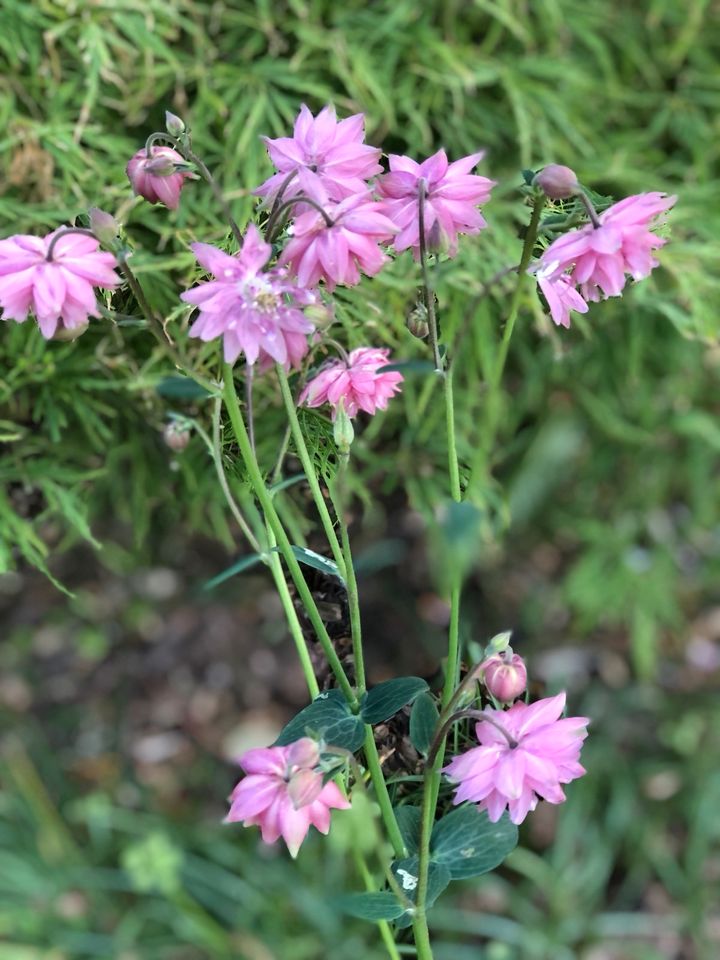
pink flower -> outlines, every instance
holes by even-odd
[[[476,726],[476,734],[480,745],[454,758],[443,770],[451,781],[460,784],[453,799],[455,805],[469,800],[487,811],[490,820],[497,823],[507,806],[511,821],[518,824],[536,807],[539,797],[553,804],[562,803],[566,798],[561,786],[583,775],[586,771],[578,761],[589,718],[580,717],[559,719],[565,705],[565,693],[541,700],[529,705],[519,701],[505,712],[488,708],[483,711],[491,722],[481,721]]]
[[[152,204],[160,203],[171,209],[177,209],[181,191],[189,172],[176,172],[176,163],[185,166],[185,160],[178,152],[167,146],[152,145],[150,149],[151,154],[149,158],[145,148],[137,152],[127,164],[126,171],[134,193],[143,197]]]
[[[647,277],[658,262],[652,255],[653,250],[664,245],[666,241],[652,232],[651,227],[658,216],[672,207],[677,198],[657,192],[649,192],[626,198],[610,207],[599,216],[599,226],[589,225],[561,236],[546,249],[540,261],[543,272],[554,279],[570,270],[571,283],[579,286],[584,299],[596,301],[602,298],[619,295],[624,288],[627,273],[637,280]]]
[[[419,228],[419,196],[421,179],[425,182],[424,222],[426,243],[429,249],[446,249],[450,256],[456,256],[458,234],[477,234],[487,223],[477,209],[478,205],[488,200],[495,181],[470,173],[483,156],[483,152],[478,152],[449,164],[446,152],[442,149],[420,164],[405,156],[389,155],[390,173],[378,178],[377,189],[381,197],[385,198],[385,212],[400,230],[394,241],[395,249],[399,252],[412,247],[414,257],[418,260],[420,251]]]
[[[324,190],[331,200],[338,201],[367,190],[365,180],[381,172],[382,168],[378,162],[381,150],[364,144],[364,115],[360,113],[338,122],[334,107],[328,105],[314,118],[307,106],[303,105],[295,122],[293,138],[264,138],[270,158],[279,172],[264,182],[254,193],[272,200],[284,185],[292,171],[301,169],[307,174],[303,189],[313,198]],[[291,178],[283,190],[283,198],[290,198],[298,194],[301,188],[297,178]]]
[[[481,665],[483,669],[483,681],[489,693],[498,701],[505,703],[510,703],[524,693],[527,683],[527,671],[523,659],[509,649],[492,655]]]
[[[100,251],[98,241],[93,237],[77,233],[67,233],[56,241],[52,253],[52,260],[47,261],[51,240],[64,229],[60,229],[43,238],[26,235],[18,235],[0,241],[0,304],[4,319],[23,322],[31,311],[35,316],[43,336],[48,340],[60,329],[72,330],[86,326],[89,316],[99,316],[94,287],[113,289],[118,285],[119,279],[114,270],[118,263],[111,253]]]
[[[319,752],[316,744],[307,737],[287,746],[252,749],[238,760],[247,775],[237,784],[230,797],[231,807],[225,822],[242,822],[244,826],[260,826],[263,842],[273,843],[282,835],[292,857],[295,857],[312,824],[323,834],[329,833],[331,809],[348,809],[350,804],[333,781],[323,784],[323,774],[314,769],[319,759]]]
[[[570,310],[585,314],[589,309],[587,304],[580,295],[569,275],[557,273],[557,260],[541,267],[541,261],[530,270],[535,273],[538,284],[549,306],[552,318],[555,324],[566,328],[570,328]]]
[[[379,372],[379,368],[389,364],[389,350],[367,347],[354,349],[349,355],[347,364],[344,360],[333,360],[324,365],[319,374],[307,383],[297,402],[314,408],[328,402],[333,408],[332,419],[336,417],[338,405],[343,400],[345,410],[349,417],[355,417],[360,409],[372,415],[379,409],[386,409],[389,398],[399,391],[404,376],[396,371]]]
[[[383,204],[371,200],[366,192],[335,204],[329,201],[326,195],[319,193],[319,201],[333,224],[329,226],[323,216],[315,208],[300,213],[293,225],[291,239],[285,248],[279,261],[280,265],[289,265],[301,286],[314,286],[323,278],[330,292],[338,284],[353,286],[361,280],[360,270],[369,276],[375,276],[389,259],[379,248],[379,244],[392,238],[397,229],[384,213]],[[302,201],[298,201],[298,209],[302,209]],[[300,176],[300,183],[304,183],[304,176]]]
[[[271,255],[271,246],[263,241],[255,225],[250,224],[246,233],[241,250],[235,255],[228,254],[209,244],[193,243],[191,247],[200,265],[215,276],[214,280],[205,282],[181,295],[181,299],[199,307],[200,315],[191,328],[190,335],[208,341],[222,335],[225,360],[232,364],[243,351],[248,364],[253,364],[260,358],[267,366],[268,358],[287,366],[298,363],[307,350],[306,337],[315,327],[303,314],[303,308],[317,302],[314,292],[299,288],[288,279],[287,272],[279,269],[261,272]]]

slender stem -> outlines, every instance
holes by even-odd
[[[448,465],[451,495],[455,502],[460,502],[462,498],[456,442],[453,385],[453,366],[451,361],[448,365],[444,385],[448,455]]]
[[[279,482],[282,472],[283,463],[287,452],[292,431],[291,425],[288,423],[283,437],[275,466],[272,473],[272,479],[273,483]]]
[[[48,262],[52,262],[55,248],[58,242],[65,236],[75,234],[84,235],[96,240],[98,239],[93,231],[86,228],[76,227],[67,227],[59,230],[54,236],[49,244],[45,259]]]
[[[328,510],[313,463],[306,445],[297,414],[296,405],[289,384],[286,372],[281,365],[277,363],[276,368],[287,413],[296,449],[302,465],[327,538],[332,554],[342,576],[346,578],[346,567],[344,555],[336,534],[333,521]]]
[[[269,243],[274,239],[275,228],[285,211],[290,209],[300,202],[308,205],[315,209],[323,218],[328,229],[334,226],[335,222],[326,211],[321,204],[310,197],[305,195],[299,195],[280,204],[271,216],[266,225],[266,236]]]
[[[436,802],[436,795],[434,789],[434,769],[430,766],[426,770],[423,786],[423,798],[421,812],[421,823],[419,847],[419,871],[416,902],[416,913],[413,925],[413,930],[417,951],[417,955],[420,960],[433,960],[433,955],[427,922],[426,907],[429,872],[429,848],[434,818]]]
[[[186,159],[195,164],[198,170],[210,187],[216,200],[221,208],[225,217],[238,244],[242,247],[243,239],[242,233],[232,215],[231,210],[218,184],[203,161],[192,150],[189,144],[179,144],[178,149]]]
[[[433,766],[443,746],[444,741],[451,726],[459,720],[472,717],[480,722],[485,722],[492,726],[502,734],[511,749],[517,748],[517,742],[500,723],[496,721],[486,713],[472,708],[468,708],[456,712],[449,716],[442,724],[434,738],[429,751],[427,761],[428,765]]]
[[[582,189],[577,195],[583,205],[594,228],[597,229],[602,226],[600,219],[589,197]]]
[[[275,224],[276,220],[277,211],[280,206],[283,197],[289,185],[297,174],[298,170],[295,167],[287,176],[282,183],[275,197],[266,222],[265,235],[266,241],[270,241],[271,231]]]
[[[349,457],[341,457],[337,480],[334,485],[330,484],[330,495],[339,523],[343,556],[345,568],[345,578],[349,612],[356,684],[359,694],[366,691],[366,681],[362,640],[362,632],[359,595],[350,542],[348,525],[345,516],[345,486],[344,481]]]
[[[391,960],[401,960],[401,956],[399,952],[393,936],[392,930],[388,921],[380,920],[377,924],[380,934]],[[354,856],[355,862],[364,884],[367,891],[373,893],[377,888],[375,881],[366,864],[361,852],[356,847],[354,850]]]
[[[145,147],[146,159],[152,159],[152,148],[155,143],[159,142],[163,142],[170,144],[174,147],[177,145],[177,138],[165,132],[154,132],[146,139]]]
[[[419,228],[419,244],[420,258],[425,304],[427,312],[430,339],[436,371],[442,372],[443,364],[439,350],[437,318],[435,308],[435,296],[430,284],[425,231],[425,204],[427,185],[422,177],[419,182],[418,212]]]
[[[402,835],[399,829],[392,804],[382,770],[379,756],[371,725],[366,725],[364,748],[367,764],[385,827],[396,857],[401,858],[406,855],[406,850]]]
[[[224,363],[223,370],[225,403],[250,481],[268,523],[277,541],[280,552],[288,568],[301,600],[341,690],[351,708],[357,709],[358,701],[319,613],[316,603],[308,587],[291,545],[266,486],[256,459],[253,454],[245,424],[240,409],[234,383],[232,366]]]
[[[248,432],[251,446],[254,456],[256,451],[255,442],[254,417],[253,406],[253,368],[252,364],[246,364],[245,373],[245,395],[248,425]]]

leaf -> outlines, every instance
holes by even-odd
[[[398,900],[393,892],[368,892],[347,894],[334,898],[331,902],[340,911],[358,918],[376,921],[381,920],[392,920],[398,918],[405,911],[402,905]]]
[[[399,807],[395,808],[394,812],[402,838],[410,855],[417,854],[419,850],[419,845],[422,813],[420,807],[407,804]]]
[[[409,732],[411,743],[420,754],[427,756],[431,744],[438,724],[439,716],[434,697],[429,693],[425,692],[420,694],[416,699],[413,705],[410,718]]]
[[[360,717],[353,715],[341,692],[334,689],[320,694],[311,704],[303,709],[284,727],[276,741],[276,745],[286,745],[308,735],[324,739],[328,744],[354,752],[359,749],[365,738],[365,728]]]
[[[177,375],[173,375],[163,378],[156,386],[156,392],[161,396],[170,399],[189,400],[205,398],[211,395],[207,390],[191,378]]]
[[[202,589],[208,591],[213,589],[235,575],[254,566],[263,560],[262,554],[254,553],[239,558],[235,563],[219,574],[204,583]]]
[[[327,575],[334,577],[344,584],[344,580],[340,573],[336,564],[331,560],[307,548],[294,545],[291,548],[294,555],[299,562],[318,570]],[[273,552],[280,552],[279,548],[275,547]]]
[[[412,856],[407,858],[395,861],[391,865],[391,869],[403,893],[414,903],[416,902],[418,880],[419,874],[419,856]],[[426,907],[430,908],[450,882],[452,876],[447,866],[442,863],[430,861],[428,871],[428,882],[426,894]],[[398,920],[398,927],[408,927],[412,921],[412,915],[406,910]]]
[[[302,481],[306,480],[306,476],[305,473],[300,473],[290,477],[288,477],[268,487],[268,493],[272,496]]]
[[[416,359],[417,360],[402,361],[395,363],[385,365],[377,369],[377,373],[388,372],[415,373],[430,373],[435,372],[435,366],[432,361]]]
[[[453,879],[472,877],[488,872],[500,864],[515,847],[518,841],[518,830],[505,813],[497,823],[491,823],[486,812],[478,810],[474,804],[468,804],[449,813],[435,824],[432,832],[430,846],[431,856],[434,861],[446,865]]]
[[[416,677],[402,677],[380,683],[371,689],[364,697],[361,706],[361,715],[366,724],[374,724],[382,722],[390,718],[404,706],[410,703],[422,692],[428,689],[428,685],[423,679]]]

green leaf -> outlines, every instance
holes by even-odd
[[[225,570],[203,584],[203,589],[207,591],[211,590],[235,575],[254,566],[258,563],[262,561],[262,555],[257,553],[253,553],[240,558],[233,564]]]
[[[416,902],[418,878],[419,874],[419,859],[417,855],[395,861],[391,865],[391,869],[403,893],[414,903]],[[428,882],[426,896],[426,907],[430,908],[448,885],[451,879],[451,875],[447,866],[442,863],[431,861],[428,870]],[[412,916],[407,910],[397,921],[398,927],[408,927],[412,922]]]
[[[497,823],[491,823],[486,812],[479,810],[475,804],[468,804],[449,813],[435,824],[432,832],[430,846],[431,856],[434,861],[446,865],[453,879],[472,877],[488,872],[500,864],[515,847],[518,841],[518,830],[505,813]]]
[[[416,359],[417,360],[402,361],[395,363],[385,365],[377,369],[377,373],[387,372],[418,373],[430,373],[435,372],[435,366],[432,361]]]
[[[438,724],[439,716],[434,697],[430,693],[424,692],[417,697],[413,705],[410,717],[409,733],[411,742],[417,751],[424,756],[427,756],[431,744]]]
[[[277,482],[268,488],[268,493],[272,496],[302,481],[306,480],[306,476],[305,473],[300,473]]]
[[[392,920],[398,918],[404,911],[402,904],[398,900],[393,892],[378,892],[372,893],[368,892],[343,895],[335,898],[331,901],[340,911],[358,918],[376,921],[381,920]]]
[[[177,375],[173,375],[164,378],[156,385],[156,392],[161,396],[169,399],[190,400],[209,397],[211,393],[191,378]]]
[[[303,709],[284,727],[276,741],[276,745],[286,745],[306,736],[312,736],[323,739],[329,744],[354,752],[362,745],[365,737],[365,728],[360,717],[353,715],[341,692],[334,689],[320,694],[311,704]]]
[[[335,577],[342,583],[345,582],[336,564],[331,560],[307,548],[294,545],[290,548],[299,562],[318,570],[327,575]],[[280,552],[279,548],[275,547],[273,552]]]
[[[422,692],[428,689],[428,685],[423,679],[416,677],[402,677],[380,683],[367,693],[363,699],[361,706],[361,715],[366,724],[374,724],[382,722],[390,718],[404,706],[410,703]]]
[[[394,812],[402,838],[410,855],[419,853],[419,845],[422,813],[420,807],[412,806],[408,804],[395,808]]]

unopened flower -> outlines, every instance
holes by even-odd
[[[165,426],[163,433],[163,438],[166,445],[174,452],[181,452],[188,446],[191,436],[190,431],[185,424],[177,421],[172,421]]]
[[[541,798],[556,805],[566,799],[561,785],[578,778],[586,772],[578,761],[589,718],[582,717],[559,719],[565,705],[565,693],[553,697],[528,705],[520,701],[505,711],[486,708],[483,712],[490,722],[480,721],[476,726],[476,735],[480,745],[454,758],[443,770],[450,780],[459,785],[452,800],[456,805],[469,800],[487,811],[490,821],[497,822],[507,807],[512,822],[520,824]]]
[[[636,280],[646,277],[658,263],[651,252],[664,245],[666,241],[653,232],[654,221],[673,206],[677,198],[657,192],[649,192],[629,197],[615,204],[600,214],[598,227],[591,224],[563,235],[553,242],[544,252],[540,262],[540,268],[547,278],[556,278],[568,272],[572,284],[579,286],[583,299],[596,301],[602,298],[619,295],[624,288],[628,274]]]
[[[145,148],[137,152],[128,163],[126,171],[134,193],[143,197],[152,204],[160,203],[171,209],[176,209],[179,203],[181,191],[189,174],[185,169],[178,170],[178,164],[182,168],[186,167],[185,159],[176,151],[168,146],[151,145],[149,157]]]
[[[476,234],[487,224],[477,207],[488,200],[495,181],[471,173],[484,154],[480,151],[449,164],[445,150],[440,150],[421,164],[405,156],[389,155],[390,173],[378,178],[377,189],[384,202],[384,210],[400,231],[394,239],[394,247],[399,252],[411,247],[416,260],[420,252],[419,213],[419,200],[422,181],[425,189],[424,210],[425,239],[429,249],[444,249],[451,257],[457,254],[458,234]]]
[[[263,272],[263,268],[271,256],[272,249],[261,237],[256,227],[251,224],[246,233],[241,250],[236,254],[230,255],[209,244],[193,243],[191,247],[200,265],[215,277],[180,295],[181,299],[198,307],[201,314],[191,328],[189,335],[207,341],[222,336],[225,360],[232,364],[242,351],[250,365],[269,356],[273,361],[287,365],[298,363],[307,349],[306,336],[314,330],[313,324],[302,314],[304,307],[317,301],[313,292],[300,288],[289,279],[286,271],[279,269]]]
[[[96,207],[91,207],[88,211],[90,229],[102,245],[106,247],[112,247],[119,236],[120,226],[113,215]]]
[[[338,201],[367,190],[367,179],[381,172],[382,168],[378,162],[381,153],[380,149],[364,144],[364,113],[357,114],[337,122],[334,106],[327,105],[315,118],[304,104],[295,122],[293,138],[264,138],[271,161],[279,172],[264,182],[254,193],[271,201],[283,188],[283,199],[289,199],[298,194],[301,190],[318,199],[324,192],[330,200]],[[297,177],[289,177],[292,172],[302,170],[307,175],[302,188]]]
[[[53,247],[51,261],[46,258],[54,237],[62,232],[62,228],[42,238],[26,235],[18,235],[0,241],[0,305],[4,319],[23,322],[31,311],[36,318],[42,334],[46,339],[53,337],[58,329],[77,330],[86,326],[89,318],[99,316],[94,287],[115,288],[120,281],[114,270],[118,263],[111,253],[99,250],[98,240],[92,236],[69,232],[57,239]]]
[[[527,685],[527,671],[523,658],[509,650],[503,653],[498,653],[486,659],[481,666],[483,670],[483,681],[489,693],[498,701],[505,703],[509,703],[515,700],[524,693]]]
[[[576,173],[567,166],[556,164],[549,164],[540,171],[535,177],[534,182],[549,198],[557,200],[569,198],[579,190],[579,184]]]
[[[282,253],[279,263],[290,267],[302,286],[314,286],[323,278],[330,292],[337,284],[352,286],[360,281],[362,272],[369,276],[375,276],[389,259],[378,244],[391,239],[397,229],[385,214],[383,204],[373,201],[366,192],[334,204],[323,193],[321,202],[331,224],[315,209],[300,213],[294,223],[292,237]],[[299,201],[297,209],[303,209]]]
[[[398,392],[404,377],[397,371],[383,371],[379,369],[389,364],[389,349],[363,347],[352,351],[346,360],[330,360],[313,379],[309,381],[300,395],[298,402],[314,408],[328,402],[333,409],[332,418],[336,419],[338,407],[342,400],[347,417],[355,417],[360,409],[372,415],[379,409],[385,409],[389,398]]]
[[[238,760],[247,775],[236,786],[230,798],[231,807],[225,822],[242,822],[244,826],[260,826],[263,842],[272,843],[282,836],[292,857],[295,857],[312,824],[324,835],[330,830],[330,809],[348,809],[350,804],[333,781],[323,784],[323,773],[314,769],[319,758],[316,745],[307,737],[287,746],[252,749]]]
[[[588,312],[588,305],[579,293],[569,275],[564,273],[557,274],[557,261],[545,264],[541,261],[530,271],[535,273],[538,284],[549,306],[552,318],[555,324],[566,328],[570,328],[570,311],[584,313]]]
[[[172,136],[178,138],[185,132],[186,128],[184,121],[180,117],[169,111],[165,111],[165,123],[167,132]]]

